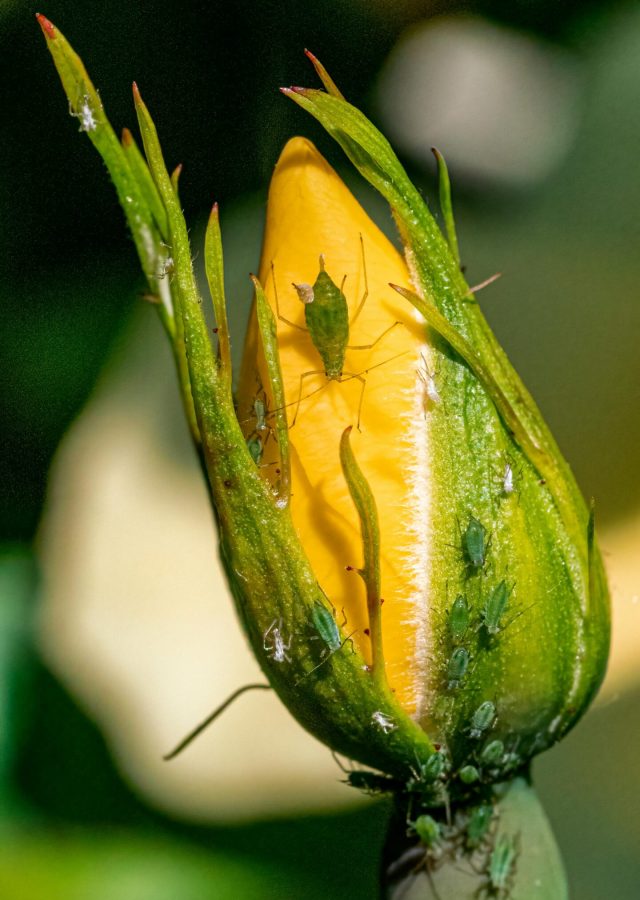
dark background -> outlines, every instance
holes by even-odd
[[[638,339],[640,335],[640,166],[640,18],[633,7],[602,2],[361,2],[354,0],[270,3],[52,2],[39,9],[18,0],[0,5],[0,57],[4,102],[0,127],[1,293],[3,304],[0,350],[3,378],[0,521],[3,554],[0,632],[0,770],[5,800],[0,820],[9,852],[0,859],[0,894],[3,898],[256,897],[374,897],[373,851],[381,839],[383,812],[358,811],[225,828],[183,826],[150,809],[119,776],[99,732],[40,660],[31,633],[39,570],[31,552],[45,494],[49,465],[58,443],[89,397],[112,348],[141,304],[139,267],[109,180],[90,143],[77,131],[33,14],[41,10],[62,30],[85,61],[116,128],[135,123],[129,85],[135,77],[154,116],[169,164],[185,163],[180,193],[188,222],[198,222],[216,198],[224,213],[243,204],[259,223],[271,169],[284,142],[295,132],[309,136],[337,167],[344,167],[339,151],[310,119],[277,92],[278,85],[316,83],[301,48],[314,49],[352,102],[376,118],[373,87],[387,57],[406,27],[443,14],[476,14],[573,53],[582,71],[581,113],[569,152],[544,179],[533,185],[500,185],[452,171],[459,231],[472,282],[500,269],[505,275],[483,302],[489,319],[538,400],[588,496],[596,495],[603,528],[626,520],[639,508],[640,443]],[[637,897],[638,775],[630,748],[638,747],[638,695],[630,687],[619,702],[593,712],[566,742],[540,762],[540,784],[580,900]],[[427,195],[434,196],[433,172],[414,159],[406,164]],[[258,260],[248,257],[234,276],[241,285]]]

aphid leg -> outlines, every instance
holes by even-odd
[[[371,343],[363,345],[347,345],[346,350],[366,350],[371,349],[377,345],[389,332],[397,326],[403,324],[402,322],[396,321],[386,329]]]
[[[364,396],[364,392],[366,387],[366,380],[362,375],[357,373],[343,372],[340,381],[343,380],[342,376],[346,376],[347,380],[356,379],[362,384],[358,406],[356,427],[359,432],[362,430],[360,426]]]
[[[364,245],[362,234],[359,235],[361,247],[364,280],[365,284],[365,291],[350,321],[350,327],[352,326],[360,314],[368,297],[369,292]]]
[[[271,265],[271,270],[276,308],[277,318],[291,327],[304,332],[308,332],[307,328],[291,321],[285,317],[281,315],[279,307],[279,301],[276,283],[274,264],[272,260]]]
[[[295,404],[295,411],[291,422],[290,427],[294,426],[296,422],[302,397],[302,389],[304,381],[307,377],[314,375],[325,375],[324,370],[312,370],[301,374],[299,384],[298,398]]]

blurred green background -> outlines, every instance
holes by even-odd
[[[129,84],[135,77],[156,120],[168,163],[184,162],[180,197],[195,236],[213,198],[220,202],[237,351],[250,300],[247,276],[257,265],[267,183],[281,147],[294,132],[312,138],[384,227],[390,227],[385,209],[344,168],[343,158],[314,123],[276,91],[280,84],[315,83],[301,48],[313,48],[351,101],[363,108],[390,135],[426,196],[435,197],[429,147],[436,143],[449,159],[463,258],[472,284],[500,270],[504,277],[479,296],[488,318],[544,411],[587,496],[597,497],[600,529],[633,548],[640,509],[640,354],[640,11],[637,4],[592,2],[364,0],[210,3],[53,2],[39,9],[18,0],[0,4],[0,41],[4,110],[0,121],[3,327],[0,336],[3,378],[0,527],[0,896],[4,900],[121,900],[215,898],[375,897],[375,856],[384,834],[384,807],[344,803],[332,811],[307,801],[234,822],[212,812],[208,822],[152,801],[98,725],[100,715],[41,652],[40,623],[48,586],[34,549],[53,455],[114,357],[125,371],[134,333],[168,366],[152,310],[139,300],[142,278],[115,196],[96,154],[67,113],[66,102],[35,20],[36,10],[50,17],[82,55],[116,128],[134,123]],[[574,897],[582,900],[638,897],[640,682],[633,654],[613,658],[611,689],[566,741],[536,763],[537,782],[567,862]],[[640,560],[611,539],[614,599],[628,641],[639,637],[637,609]],[[189,453],[181,431],[176,435],[176,473]],[[261,780],[248,768],[247,780],[259,794]]]

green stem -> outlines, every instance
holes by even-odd
[[[428,852],[415,835],[407,836],[406,809],[398,808],[391,821],[385,851],[381,896],[388,900],[477,900],[481,898],[497,898],[507,900],[568,900],[568,889],[562,860],[548,820],[533,788],[527,779],[518,776],[511,782],[498,786],[494,798],[496,814],[489,832],[476,849],[468,849],[463,833],[453,833],[437,848]],[[471,809],[462,806],[449,811],[453,823],[467,820]],[[500,866],[500,847],[513,847],[512,864]],[[492,875],[496,879],[505,872],[504,885],[492,884]]]

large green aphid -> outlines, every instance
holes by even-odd
[[[365,283],[364,293],[350,320],[348,304],[343,290],[344,280],[339,288],[326,271],[323,254],[319,258],[319,273],[313,285],[306,283],[294,283],[293,286],[304,305],[306,328],[291,321],[280,314],[277,296],[278,318],[293,328],[308,332],[313,344],[323,362],[323,369],[311,370],[300,374],[299,390],[291,425],[295,423],[301,402],[304,381],[311,376],[324,375],[330,381],[359,380],[361,387],[356,426],[359,428],[365,385],[364,372],[348,372],[344,370],[346,350],[370,350],[398,323],[394,323],[371,343],[359,345],[349,345],[350,329],[362,311],[368,295],[368,286],[363,246],[363,271]]]

